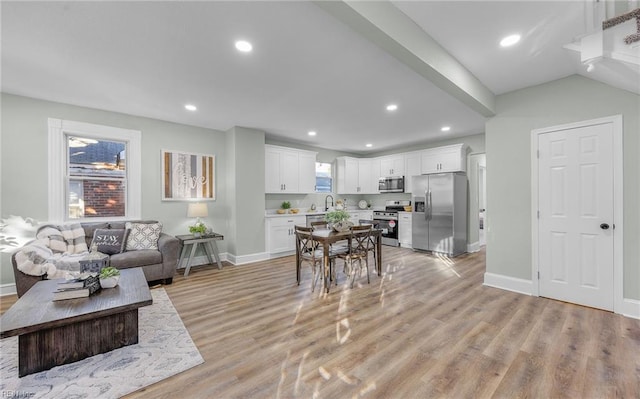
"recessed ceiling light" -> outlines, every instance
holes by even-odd
[[[451,129],[450,126],[443,126],[441,129],[441,131],[445,132],[450,130]]]
[[[308,134],[310,136],[316,136],[317,132],[315,131],[309,131]]]
[[[245,52],[251,52],[252,50],[252,44],[246,41],[242,40],[235,42],[235,46],[238,51]]]
[[[186,110],[192,111],[196,111],[197,109],[197,107],[195,105],[191,104],[187,104],[184,106]]]
[[[373,145],[374,144],[368,143],[365,145],[367,148],[371,148]]]
[[[505,37],[500,41],[500,45],[503,47],[508,47],[514,45],[520,41],[521,36],[518,34],[514,34]]]
[[[398,106],[395,104],[390,104],[386,106],[386,110],[389,111],[393,111],[397,110]]]

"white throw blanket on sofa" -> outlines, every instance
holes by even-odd
[[[78,224],[58,226],[46,225],[41,227],[36,234],[36,240],[28,243],[17,251],[15,257],[18,270],[26,274],[34,276],[41,276],[46,274],[48,279],[63,278],[71,278],[71,272],[80,272],[79,262],[88,252],[83,228]]]

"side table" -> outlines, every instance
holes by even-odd
[[[214,258],[219,270],[222,269],[222,265],[216,241],[225,239],[223,235],[215,233],[211,233],[203,236],[197,237],[192,234],[184,235],[179,235],[175,236],[180,240],[182,247],[181,255],[178,262],[178,266],[181,266],[186,256],[188,246],[191,245],[191,250],[186,264],[184,276],[188,276],[191,266],[191,262],[199,244],[203,246],[210,263],[214,264]]]

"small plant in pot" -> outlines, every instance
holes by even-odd
[[[289,201],[285,201],[281,203],[281,209],[278,210],[277,213],[282,214],[288,213],[288,212],[291,207],[291,203]]]
[[[198,237],[206,233],[206,229],[207,229],[205,224],[201,222],[197,222],[195,225],[189,226],[189,232],[197,237]]]
[[[101,270],[99,276],[100,284],[102,288],[112,288],[118,285],[119,280],[120,276],[120,272],[117,268],[113,267],[106,267]]]
[[[334,230],[339,231],[344,231],[349,229],[354,224],[348,220],[350,217],[349,213],[343,210],[335,210],[329,212],[325,215],[325,219],[331,226]]]

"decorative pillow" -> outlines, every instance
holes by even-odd
[[[158,241],[162,228],[162,224],[158,222],[156,223],[140,223],[128,222],[124,225],[129,231],[126,241],[126,251],[148,249],[158,249]]]
[[[96,245],[98,252],[110,255],[121,253],[124,249],[126,241],[127,230],[123,229],[96,229],[94,232],[93,239],[91,245]]]
[[[67,252],[71,254],[77,254],[89,251],[85,239],[85,234],[84,230],[80,224],[70,224],[68,225],[60,225],[59,229],[63,236],[67,245]]]

